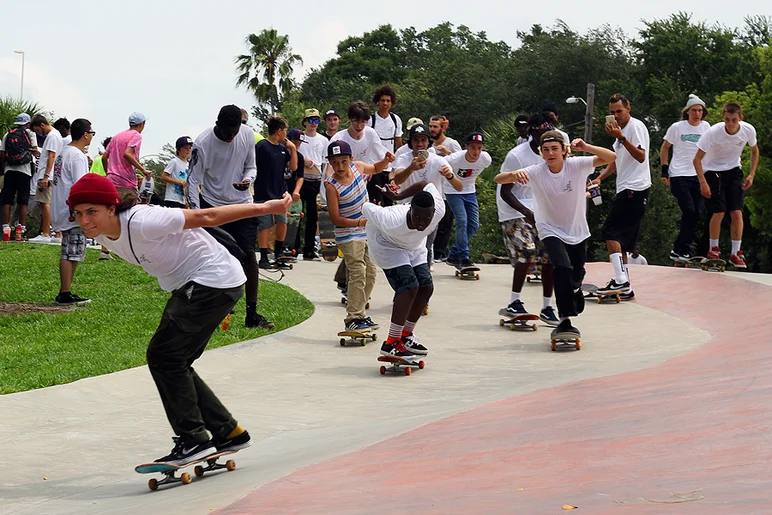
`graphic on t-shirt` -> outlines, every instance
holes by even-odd
[[[564,188],[563,192],[569,192],[573,191],[571,183],[571,181],[569,181]]]
[[[176,171],[177,178],[181,180],[186,181],[188,177],[188,170],[186,169]],[[174,184],[174,193],[182,197],[184,194],[184,189],[182,185]]]
[[[461,178],[468,178],[472,176],[475,170],[473,169],[464,169],[462,168],[457,171],[456,175]]]
[[[700,140],[701,134],[682,134],[680,139],[684,142],[690,142],[695,143]]]

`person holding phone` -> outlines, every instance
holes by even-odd
[[[242,117],[241,109],[233,104],[221,108],[213,128],[207,129],[195,139],[189,163],[186,193],[190,209],[196,209],[238,204],[253,204],[253,199],[248,189],[255,179],[256,168],[254,134],[251,128],[241,123]],[[259,270],[255,250],[257,239],[258,219],[256,215],[223,224],[219,227],[232,236],[247,258],[243,265],[246,278],[245,292],[246,308],[245,327],[273,328],[274,324],[257,312]]]
[[[611,114],[606,117],[605,131],[616,140],[613,146],[616,156],[616,161],[609,164],[591,184],[598,184],[616,171],[616,196],[602,228],[601,236],[605,241],[614,272],[614,276],[606,286],[598,289],[599,293],[621,292],[623,300],[628,300],[634,297],[627,265],[627,252],[631,252],[636,248],[638,235],[647,204],[651,185],[651,176],[649,164],[649,147],[650,139],[648,130],[643,122],[631,116],[631,104],[624,95],[618,93],[611,96],[609,102],[609,110]]]

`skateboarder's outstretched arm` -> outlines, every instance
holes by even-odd
[[[382,188],[384,195],[393,200],[400,200],[411,197],[424,189],[429,182],[425,180],[421,180],[409,186],[403,190],[399,192],[395,193],[391,189],[387,188]]]
[[[185,222],[184,229],[188,229],[202,227],[214,227],[245,218],[260,216],[266,214],[285,214],[292,202],[292,198],[290,194],[285,192],[281,199],[272,200],[258,204],[240,204],[226,205],[207,209],[189,210],[190,209],[181,210],[185,217]]]

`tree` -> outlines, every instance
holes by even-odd
[[[245,42],[248,47],[248,53],[237,56],[235,60],[239,74],[236,80],[237,86],[244,86],[254,94],[258,104],[255,110],[255,115],[264,122],[269,115],[275,114],[280,108],[282,100],[295,86],[295,82],[292,76],[294,65],[303,63],[301,56],[293,53],[289,43],[288,35],[278,35],[276,28],[265,29],[258,34],[250,34],[245,38]]]
[[[32,117],[38,114],[42,114],[51,119],[53,113],[45,112],[43,107],[37,103],[24,101],[20,100],[16,97],[8,95],[0,98],[0,137],[13,127],[17,115],[21,113],[27,113]]]

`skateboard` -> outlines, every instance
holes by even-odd
[[[529,268],[527,278],[526,276],[526,281],[530,283],[530,282],[535,281],[541,281],[541,272],[542,268],[541,265],[531,264]]]
[[[574,347],[577,351],[581,349],[581,338],[572,333],[559,333],[552,337],[551,338],[551,350],[556,351],[560,348],[565,348]]]
[[[507,257],[499,256],[494,254],[488,253],[482,253],[482,256],[485,262],[491,264],[509,264],[511,260]]]
[[[275,268],[280,268],[277,265],[280,263],[286,266],[286,269],[292,270],[294,267],[293,263],[297,261],[295,257],[283,255],[275,259]]]
[[[703,262],[707,261],[707,258],[700,256],[694,256],[685,261],[673,259],[673,267],[690,268],[694,268],[701,267]]]
[[[501,318],[498,325],[502,326],[509,325],[510,329],[514,331],[517,330],[526,330],[530,329],[535,331],[539,328],[535,323],[531,325],[528,324],[529,321],[535,321],[539,320],[539,316],[532,314],[524,314],[513,317]]]
[[[726,261],[722,259],[706,259],[700,263],[702,270],[706,271],[725,272],[726,268]]]
[[[348,344],[357,344],[360,346],[364,347],[368,340],[377,341],[377,335],[368,331],[353,331],[345,330],[337,334],[341,337],[339,342],[341,347],[344,347]],[[347,339],[342,337],[349,337]]]
[[[458,267],[455,271],[455,276],[461,279],[472,279],[479,280],[480,278],[479,272],[481,268],[474,266],[469,266],[467,267]]]
[[[588,284],[584,283],[581,287],[585,298],[598,298],[598,304],[610,299],[615,301],[617,303],[621,303],[621,292],[617,292],[601,293],[598,292],[598,286],[592,284]]]
[[[388,363],[392,366],[381,365],[379,371],[381,375],[385,375],[387,371],[397,372],[398,373],[402,372],[406,375],[412,375],[412,368],[425,369],[425,362],[422,360],[416,361],[415,359],[411,359],[394,356],[387,356],[381,355],[376,359],[380,362]]]
[[[142,464],[135,467],[135,471],[141,474],[161,472],[165,477],[159,481],[153,478],[148,481],[148,486],[150,490],[157,490],[159,486],[167,484],[180,482],[183,484],[188,484],[193,480],[188,472],[183,472],[180,476],[176,476],[176,472],[195,464],[194,472],[197,477],[203,476],[205,472],[224,468],[230,471],[236,470],[236,464],[234,460],[227,460],[225,464],[217,462],[218,458],[225,455],[232,454],[238,451],[225,451],[218,453],[212,454],[201,459],[180,466],[162,462],[157,462]],[[206,461],[206,466],[198,465]]]
[[[429,308],[428,303],[424,308],[422,314],[423,315],[428,315],[429,311]]]
[[[338,256],[338,249],[335,241],[334,226],[331,222],[327,206],[318,205],[318,218],[321,247],[320,252],[324,260],[330,262],[335,261]]]
[[[230,322],[231,315],[229,312],[223,320],[220,325],[220,330],[225,331],[228,329]]]

